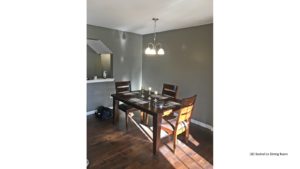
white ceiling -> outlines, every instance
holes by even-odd
[[[140,0],[87,0],[87,24],[104,27],[141,34],[153,33],[154,27],[153,17],[158,17],[160,21],[157,21],[157,32],[201,25],[211,23],[213,22],[213,0]]]

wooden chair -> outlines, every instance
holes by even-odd
[[[197,95],[191,96],[193,97],[183,99],[181,104],[184,106],[178,111],[178,116],[174,118],[170,119],[163,118],[161,125],[161,129],[165,131],[168,135],[168,136],[173,135],[173,150],[175,153],[177,139],[177,135],[181,134],[181,133],[185,132],[185,139],[186,143],[188,141],[189,133],[189,129],[191,118],[191,117],[196,99]]]
[[[115,82],[115,89],[117,94],[129,92],[131,92],[131,82],[129,81],[119,81]],[[120,104],[119,107],[119,109],[125,112],[126,124],[126,130],[128,130],[128,114],[131,112],[137,111],[138,110],[126,104]]]
[[[177,85],[167,84],[163,84],[162,94],[163,96],[167,96],[173,98],[177,98],[178,87]]]
[[[167,84],[163,84],[163,88],[162,93],[163,96],[167,96],[175,99],[177,98],[178,88],[178,86],[177,85]],[[165,116],[174,116],[174,113],[173,112],[169,113],[171,112],[166,112],[162,115]]]
[[[163,84],[162,94],[163,96],[167,96],[175,99],[177,98],[178,86],[176,85],[168,84],[164,83],[166,84]],[[148,123],[148,114],[141,112],[141,121],[144,121],[145,119],[147,125]],[[164,116],[167,115],[173,114],[171,113],[167,113],[169,114],[164,114]]]

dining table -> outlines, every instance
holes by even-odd
[[[157,94],[151,91],[143,90],[138,90],[134,91],[121,93],[111,95],[113,99],[113,124],[115,124],[119,114],[119,103],[120,101],[139,110],[144,113],[146,113],[153,116],[153,155],[157,155],[159,153],[157,153],[159,149],[160,144],[161,124],[163,116],[167,113],[173,112],[179,110],[181,107],[181,101],[180,99],[176,99],[166,96],[160,95],[162,94]]]

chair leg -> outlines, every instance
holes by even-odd
[[[189,128],[188,126],[185,132],[185,142],[188,143],[189,133]]]
[[[140,114],[141,118],[141,123],[143,123],[144,119],[144,114],[141,110]]]
[[[173,138],[174,136],[173,141],[174,141],[173,144],[173,153],[175,153],[177,140],[177,135],[175,133],[174,135]]]
[[[126,117],[125,116],[126,120],[125,118],[126,123],[126,130],[128,130],[128,114],[129,112],[124,113],[127,115],[125,115]]]
[[[148,114],[145,114],[146,118],[146,125],[150,124],[147,122],[149,121],[148,118],[149,120]]]
[[[148,114],[144,112],[142,112],[140,113],[141,117],[141,123],[144,123],[148,125]]]

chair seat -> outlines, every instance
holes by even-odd
[[[173,132],[175,129],[176,124],[177,120],[177,119],[176,115],[175,118],[167,119],[163,118],[162,121],[161,126],[163,130],[165,130],[163,129],[170,131],[168,132]],[[177,130],[180,130],[185,129],[189,126],[187,126],[187,122],[186,121],[182,121],[178,126]]]
[[[170,120],[175,119],[176,120],[177,116],[178,117],[173,111],[170,115],[164,116],[163,115],[163,119],[167,121]],[[176,122],[176,121],[175,121],[175,122]]]
[[[120,104],[119,107],[119,109],[127,113],[128,112],[138,111],[137,110],[137,109],[133,107],[126,104]]]

